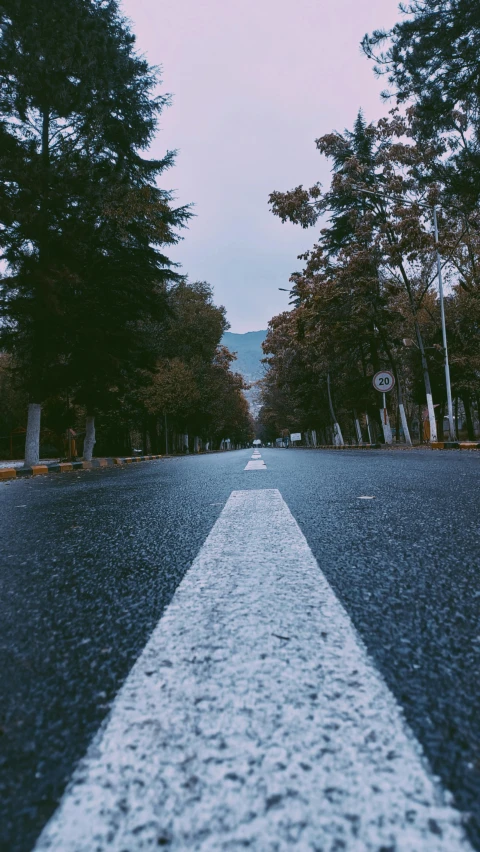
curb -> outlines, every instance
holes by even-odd
[[[414,446],[407,449],[426,449],[430,448],[434,450],[450,450],[454,449],[461,450],[480,450],[480,442],[450,442],[447,441],[443,442],[433,442],[429,444]],[[406,449],[405,445],[398,446],[394,445],[384,445],[377,443],[375,444],[349,445],[317,445],[317,447],[293,447],[292,449],[304,450],[315,449],[338,450],[358,450],[387,448],[390,447],[394,449]]]
[[[480,449],[480,442],[469,442],[461,441],[459,442],[432,442],[430,446],[433,449],[445,450],[449,449],[476,450]]]
[[[377,443],[375,444],[347,445],[318,445],[315,447],[293,447],[290,449],[311,450],[319,449],[334,450],[361,450],[378,449],[382,446]]]
[[[146,455],[148,456],[126,457],[100,458],[92,459],[92,461],[80,461],[64,463],[58,463],[46,465],[39,464],[28,468],[0,468],[0,481],[4,481],[29,476],[35,476],[53,473],[59,473],[70,472],[76,470],[88,470],[133,463],[161,459],[162,455]]]

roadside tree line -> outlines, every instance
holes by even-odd
[[[224,438],[247,440],[251,432],[250,416],[242,397],[242,380],[229,369],[233,358],[220,344],[226,324],[224,310],[214,305],[208,284],[187,282],[167,255],[192,213],[188,207],[176,207],[171,193],[159,187],[165,171],[174,164],[174,151],[157,160],[146,155],[168,98],[160,94],[158,73],[136,52],[134,36],[114,0],[5,0],[0,10],[0,246],[2,257],[0,292],[0,436],[8,454],[11,434],[19,436],[26,425],[25,464],[38,462],[43,414],[43,444],[58,445],[59,435],[69,428],[82,433],[84,458],[91,458],[100,426],[98,446],[105,452],[129,452],[133,440],[157,450],[170,427],[171,449],[186,445],[186,434],[216,446]]]
[[[430,0],[413,4],[390,33],[378,32],[364,38],[364,51],[376,60],[376,73],[388,75],[393,106],[382,120],[368,124],[360,111],[351,131],[327,133],[315,141],[318,149],[331,163],[332,179],[326,191],[319,185],[270,194],[272,213],[305,228],[321,223],[320,234],[312,249],[301,257],[304,269],[291,275],[291,310],[272,319],[264,346],[268,369],[263,384],[262,422],[265,436],[272,439],[288,429],[319,432],[319,442],[357,441],[360,424],[362,440],[391,440],[391,421],[405,440],[444,440],[447,395],[438,283],[438,256],[446,294],[444,304],[454,412],[454,431],[461,421],[470,440],[477,435],[480,407],[480,61],[480,34],[476,4],[470,0]],[[388,398],[389,418],[383,416],[381,396],[372,387],[372,375],[383,368],[393,372],[397,389]],[[435,239],[434,214],[439,224],[438,247]]]

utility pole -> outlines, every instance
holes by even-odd
[[[436,205],[433,210],[435,241],[440,302],[442,332],[445,374],[446,382],[449,429],[450,441],[456,441],[456,432],[453,411],[450,374],[449,366],[447,341],[444,302],[443,283],[441,261],[439,250],[437,214]]]

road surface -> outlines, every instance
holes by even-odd
[[[480,848],[480,686],[479,457],[473,453],[271,450],[168,459],[131,468],[91,471],[10,482],[0,488],[1,571],[0,640],[2,654],[0,764],[0,849],[10,852],[52,848],[62,852],[151,849],[251,849],[444,850]],[[469,841],[463,841],[461,822],[466,825]]]

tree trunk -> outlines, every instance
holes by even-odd
[[[41,404],[31,402],[28,406],[28,413],[26,437],[25,448],[25,454],[24,467],[30,467],[39,463],[40,457],[40,435],[41,413],[42,408]]]
[[[89,414],[86,418],[86,429],[83,452],[84,461],[91,461],[92,459],[94,446],[96,441],[95,428],[95,417]]]
[[[397,363],[384,335],[382,335],[382,340],[390,362],[394,375],[396,383],[397,398],[399,411],[405,439],[407,445],[412,446],[412,444],[403,402],[403,395]],[[397,425],[397,443],[399,439],[399,431]]]
[[[475,437],[472,418],[470,402],[469,396],[466,394],[462,399],[464,407],[466,420],[467,430],[468,439],[473,441]]]
[[[441,404],[437,409],[436,417],[437,429],[437,435],[439,441],[444,441],[444,430],[445,408],[445,404]],[[449,439],[450,437],[450,430],[449,432]]]
[[[399,404],[399,408],[400,416],[405,438],[406,445],[412,446],[412,442],[409,430],[407,418],[403,402]]]
[[[370,421],[368,413],[366,413],[366,422],[369,440],[370,445],[371,444],[375,443],[374,442],[372,438],[372,434]]]
[[[311,432],[312,436],[312,440],[313,446],[315,449],[317,446],[317,435],[316,430],[312,430]]]
[[[333,440],[335,446],[344,446],[344,441],[340,426],[338,422],[333,423]]]
[[[150,415],[149,420],[149,429],[148,427],[151,452],[155,454],[159,453],[158,446],[158,436],[157,421],[155,415]]]
[[[382,407],[380,410],[380,415],[382,426],[385,444],[393,444],[393,439],[392,432],[390,424],[388,412],[387,408]]]
[[[406,272],[404,268],[403,263],[399,263],[399,269],[404,281],[414,321],[415,332],[418,346],[421,356],[422,369],[426,394],[427,405],[430,428],[430,442],[437,442],[437,432],[429,372],[420,326],[417,317],[417,307],[412,289]],[[394,235],[393,242],[396,242]]]
[[[357,414],[358,413],[354,410],[353,414],[354,418],[354,421],[358,444],[361,445],[363,444],[363,440],[361,428],[359,420]]]
[[[198,453],[200,448],[200,444],[198,436],[195,436],[194,439],[194,453]]]
[[[328,372],[327,377],[327,385],[329,405],[331,415],[333,422],[333,440],[335,445],[339,446],[343,446],[344,442],[342,434],[339,423],[337,422],[333,406],[331,393],[330,380],[330,375]]]
[[[422,369],[426,393],[426,397],[429,421],[430,425],[430,442],[437,442],[437,431],[434,407],[428,366],[422,337],[420,327],[415,314],[415,328],[418,346],[421,356]]]
[[[427,402],[428,414],[430,426],[430,442],[437,442],[437,434],[435,414],[433,402],[432,394],[427,392],[426,396],[427,398]]]
[[[396,376],[397,382],[397,398],[401,421],[404,433],[405,441],[407,445],[412,446],[412,442],[409,430],[408,423],[404,406],[403,401],[403,397],[398,371]]]

